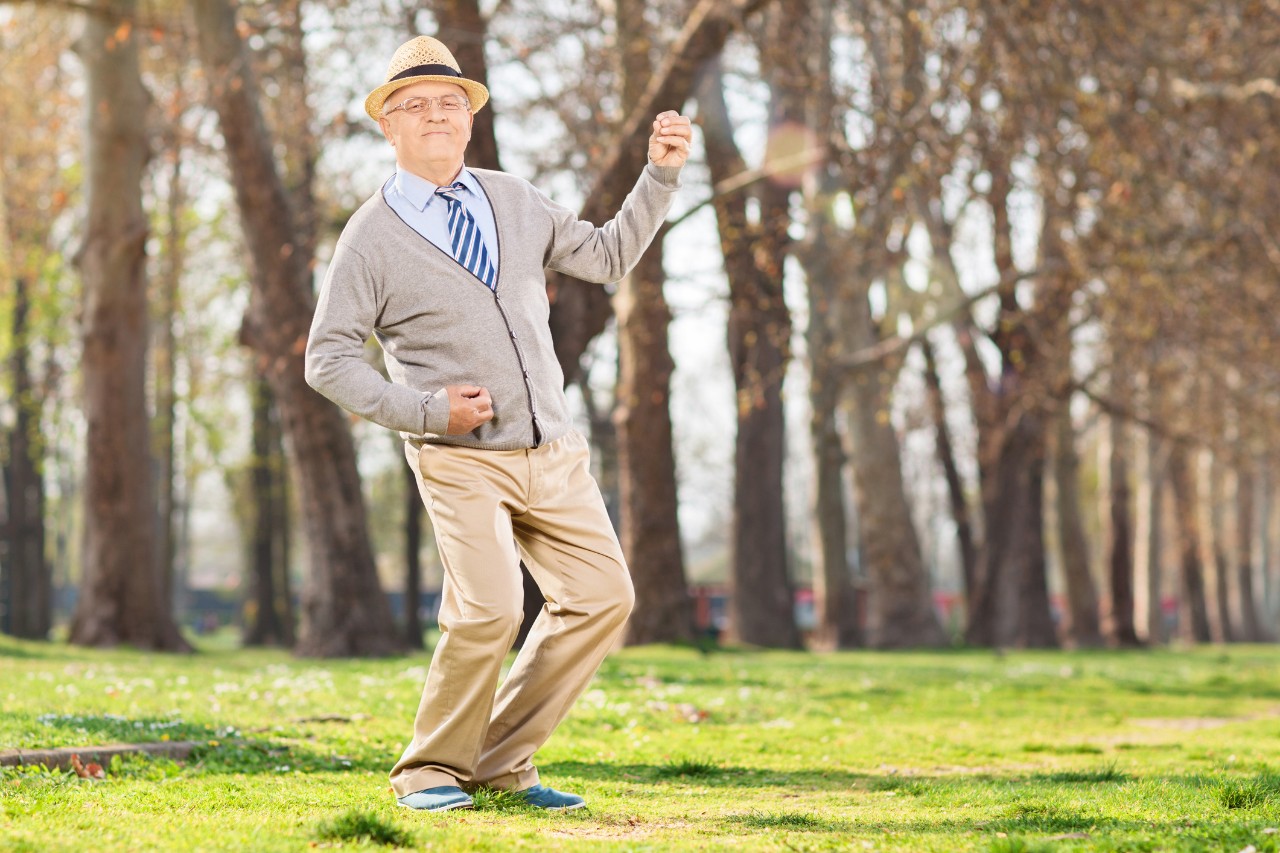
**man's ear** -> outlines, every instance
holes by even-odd
[[[387,141],[394,147],[395,143],[390,131],[390,121],[384,117],[380,117],[378,120],[379,125]]]

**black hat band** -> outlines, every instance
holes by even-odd
[[[430,75],[462,78],[461,73],[449,66],[441,64],[426,64],[409,68],[395,75],[387,82],[392,82],[403,78]]]

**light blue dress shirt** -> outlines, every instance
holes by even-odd
[[[384,199],[396,214],[414,230],[448,255],[452,257],[451,242],[448,230],[448,206],[446,200],[434,194],[438,186],[406,170],[398,168],[396,173],[389,178],[382,188]],[[459,196],[475,220],[495,269],[499,269],[500,261],[496,225],[491,204],[475,176],[464,167],[457,178],[467,188]]]

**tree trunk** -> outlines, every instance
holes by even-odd
[[[615,421],[618,431],[622,543],[635,586],[636,602],[628,627],[627,644],[692,641],[695,636],[693,607],[686,583],[677,512],[678,506],[669,401],[670,380],[674,365],[668,349],[667,328],[671,315],[662,293],[664,277],[660,236],[621,284],[614,301],[618,322],[620,377]]]
[[[1253,554],[1255,523],[1255,495],[1256,483],[1249,460],[1243,460],[1237,470],[1236,503],[1237,526],[1236,563],[1239,639],[1245,642],[1260,642],[1266,639],[1258,617],[1257,601],[1254,590],[1254,573]]]
[[[181,222],[186,203],[185,190],[181,173],[182,153],[175,147],[168,150],[171,158],[168,190],[163,274],[158,289],[155,341],[153,354],[155,407],[152,430],[153,450],[156,460],[157,508],[157,569],[162,579],[164,598],[180,614],[180,601],[185,597],[178,588],[179,577],[176,568],[176,546],[175,537],[177,478],[174,435],[176,411],[176,373],[177,359],[174,324],[178,309],[179,291],[184,262],[184,239]]]
[[[422,573],[421,549],[424,508],[423,499],[419,492],[416,475],[410,466],[406,465],[402,467],[404,472],[405,500],[404,540],[405,546],[405,565],[406,569],[403,607],[405,640],[408,648],[415,650],[424,649],[423,628],[421,617]]]
[[[303,597],[303,621],[295,653],[306,656],[388,655],[403,648],[387,601],[380,588],[368,536],[366,512],[350,432],[340,411],[306,385],[303,374],[303,350],[314,305],[309,258],[302,249],[306,241],[294,229],[290,208],[258,101],[257,87],[249,71],[245,48],[236,31],[235,12],[227,0],[198,0],[194,5],[200,55],[211,85],[211,100],[218,113],[252,268],[252,295],[243,331],[271,388],[288,438],[309,548],[310,571]]]
[[[1271,638],[1280,636],[1280,501],[1278,497],[1278,481],[1274,459],[1266,462],[1262,470],[1260,492],[1263,499],[1260,515],[1260,548],[1263,562],[1261,568],[1263,583],[1262,594],[1263,628]]]
[[[577,379],[589,428],[589,436],[592,460],[596,469],[596,479],[603,498],[608,516],[615,530],[621,530],[621,510],[619,446],[618,427],[614,420],[614,414],[617,407],[618,382],[622,381],[620,375],[616,375],[609,405],[603,409],[596,403],[588,378],[588,371],[584,370]]]
[[[618,377],[614,422],[616,427],[622,544],[635,586],[636,602],[629,624],[626,643],[691,642],[695,637],[693,603],[688,591],[680,538],[676,476],[670,409],[670,381],[675,366],[669,351],[668,328],[672,317],[664,295],[663,243],[665,229],[660,231],[633,271],[620,282],[613,300],[618,339]],[[619,0],[615,8],[621,56],[622,102],[630,105],[642,98],[653,64],[653,42],[644,0]]]
[[[436,37],[449,47],[465,76],[488,87],[487,60],[484,49],[488,31],[488,19],[482,14],[478,0],[440,0],[432,9],[438,25]],[[499,152],[494,129],[495,111],[491,108],[482,110],[475,115],[470,142],[467,146],[466,157],[468,165],[487,169],[500,170]]]
[[[1129,647],[1140,645],[1135,626],[1134,560],[1133,527],[1130,508],[1129,457],[1131,449],[1124,420],[1114,414],[1109,416],[1108,493],[1109,514],[1107,563],[1110,594],[1104,628],[1109,642],[1112,646]],[[1113,395],[1120,400],[1127,389],[1113,385]]]
[[[1045,448],[1044,401],[1036,396],[1047,394],[1043,375],[1055,369],[1051,358],[1048,365],[1028,327],[1029,317],[1019,304],[1016,291],[1018,277],[1013,258],[1009,198],[1012,187],[1012,139],[1001,139],[1005,149],[993,152],[991,201],[995,260],[1000,279],[998,292],[1000,307],[993,339],[1001,353],[1000,373],[993,392],[985,381],[985,371],[969,369],[979,430],[978,453],[985,531],[975,592],[971,598],[966,640],[975,645],[1042,647],[1057,646],[1045,574],[1043,495]],[[1040,309],[1052,328],[1056,316],[1064,316],[1064,307],[1057,311]],[[1050,295],[1061,302],[1067,288],[1056,287]],[[1052,235],[1048,226],[1042,228],[1041,240]],[[970,350],[974,343],[961,338],[963,347]]]
[[[813,576],[816,621],[811,647],[828,651],[862,646],[862,596],[857,587],[849,557],[849,536],[845,478],[846,456],[838,415],[841,391],[845,378],[837,363],[842,349],[837,318],[840,288],[850,243],[840,232],[831,210],[843,188],[836,172],[815,173],[815,184],[805,200],[809,221],[804,242],[793,248],[806,273],[809,322],[806,337],[809,361],[810,434],[815,462],[812,520],[809,525],[813,549]],[[824,154],[830,157],[838,114],[832,80],[829,44],[834,36],[834,11],[829,4],[810,4],[808,36],[796,53],[809,57],[809,70],[796,82],[805,87],[803,124],[824,141]]]
[[[283,437],[269,386],[261,377],[253,385],[252,455],[250,485],[252,512],[252,533],[250,550],[253,604],[251,620],[245,627],[243,642],[245,646],[274,646],[291,647],[295,641],[294,616],[288,583],[290,530],[286,470],[282,441]]]
[[[815,649],[832,650],[856,648],[863,644],[859,613],[859,602],[849,563],[844,474],[846,458],[837,422],[842,377],[835,363],[837,343],[832,339],[830,325],[823,319],[833,310],[831,292],[834,272],[823,236],[831,223],[824,217],[823,223],[813,222],[820,233],[805,253],[805,264],[809,281],[810,320],[807,338],[810,361],[811,436],[815,457],[814,508],[811,528],[814,544],[814,584],[816,623],[812,644]]]
[[[774,192],[762,199],[758,222],[748,221],[746,196],[741,192],[717,195],[714,204],[730,292],[728,343],[737,399],[733,525],[730,549],[729,637],[734,640],[767,647],[800,648],[801,642],[794,616],[793,590],[788,570],[782,480],[785,447],[781,388],[789,355],[790,319],[782,293],[782,262],[788,247],[786,195]],[[710,68],[699,85],[699,120],[704,130],[712,183],[719,183],[746,170],[733,138],[718,65]]]
[[[861,538],[864,570],[868,581],[867,642],[873,648],[938,647],[948,643],[933,606],[931,589],[918,538],[913,525],[901,471],[899,442],[890,418],[891,390],[890,373],[877,364],[857,373],[846,387],[845,403],[850,429],[854,488]],[[861,299],[855,309],[859,314],[866,304]],[[850,333],[855,341],[863,337],[856,332]]]
[[[1160,439],[1147,429],[1140,434],[1142,448],[1135,454],[1141,465],[1137,478],[1137,515],[1135,539],[1135,633],[1148,644],[1167,642],[1162,602],[1163,573],[1162,568],[1163,551],[1165,456]]]
[[[1059,546],[1067,603],[1059,633],[1066,646],[1077,648],[1089,648],[1101,646],[1103,641],[1099,623],[1096,587],[1090,569],[1089,551],[1082,517],[1079,483],[1079,457],[1075,447],[1075,431],[1068,399],[1062,401],[1054,415],[1055,433],[1053,455]]]
[[[116,0],[89,14],[79,48],[87,72],[86,229],[79,260],[85,291],[82,371],[85,396],[86,440],[84,561],[80,593],[70,632],[72,643],[104,647],[127,643],[139,648],[178,651],[190,650],[173,619],[155,559],[155,520],[146,393],[147,304],[144,264],[147,222],[142,205],[141,181],[148,155],[146,117],[148,98],[139,73],[137,30],[130,25],[137,12],[137,0]]]
[[[1180,557],[1179,634],[1184,641],[1192,643],[1210,642],[1211,637],[1205,595],[1204,574],[1201,559],[1201,533],[1198,509],[1197,480],[1186,446],[1179,444],[1172,448],[1168,461],[1169,476],[1176,506],[1177,538]]]
[[[52,569],[45,555],[46,532],[44,521],[45,490],[41,462],[44,450],[40,428],[42,403],[33,384],[27,358],[32,335],[28,326],[31,286],[25,278],[15,278],[11,320],[10,378],[15,421],[7,437],[7,453],[3,470],[3,537],[0,541],[0,598],[9,607],[0,614],[0,629],[13,636],[31,639],[47,639],[52,625]]]
[[[972,602],[966,640],[973,645],[1005,647],[1052,647],[1058,645],[1048,600],[1044,561],[1043,508],[1044,429],[1037,415],[1028,412],[1018,415],[1000,438],[984,491],[985,540],[980,558],[979,584]]]
[[[974,590],[977,568],[977,552],[969,504],[959,472],[950,431],[946,417],[946,404],[943,395],[934,349],[926,336],[922,341],[922,351],[926,363],[925,376],[930,410],[935,424],[935,446],[937,455],[945,476],[949,505],[956,528],[957,542],[960,553],[964,594],[969,595]]]
[[[838,400],[830,386],[836,379],[828,370],[825,380],[811,379],[810,401],[814,405],[811,432],[816,462],[814,489],[812,534],[814,543],[814,564],[813,568],[816,621],[812,646],[820,650],[838,650],[858,648],[863,645],[858,591],[854,584],[848,553],[844,472],[846,460],[841,438],[836,426]],[[815,382],[823,382],[826,387],[813,387]]]
[[[1211,636],[1215,642],[1235,642],[1238,635],[1230,613],[1230,563],[1227,552],[1225,477],[1227,472],[1219,452],[1215,451],[1208,456],[1208,488],[1202,492],[1203,505],[1202,509],[1207,525],[1205,564],[1212,567],[1213,579],[1213,599],[1210,621]]]

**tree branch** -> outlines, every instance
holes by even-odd
[[[1171,82],[1171,92],[1176,97],[1190,101],[1218,98],[1233,101],[1244,101],[1255,95],[1264,95],[1274,98],[1280,98],[1280,82],[1269,78],[1259,78],[1243,83],[1198,83],[1175,77]]]

